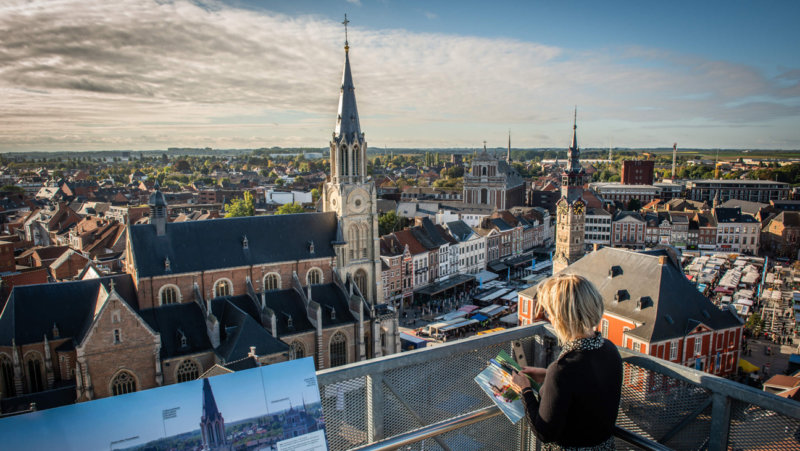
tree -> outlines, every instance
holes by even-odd
[[[407,218],[399,217],[395,211],[390,211],[380,216],[379,217],[379,234],[384,235],[400,230],[406,226],[408,222]]]
[[[226,205],[226,212],[225,217],[228,218],[232,217],[255,216],[255,211],[254,200],[252,195],[249,191],[245,191],[242,199],[236,198]]]
[[[628,203],[627,208],[629,211],[636,211],[640,210],[642,206],[640,200],[635,198],[631,199]]]
[[[315,188],[314,188],[311,190],[312,200],[316,202],[319,199],[320,195],[319,189]]]
[[[292,202],[294,203],[288,203],[281,206],[277,209],[276,214],[280,215],[287,214],[304,213],[305,209],[300,204]]]
[[[752,332],[757,335],[760,331],[762,321],[759,313],[753,313],[748,319],[745,326],[748,329]]]

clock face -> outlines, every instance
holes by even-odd
[[[576,215],[577,214],[583,214],[584,208],[584,204],[580,201],[578,201],[574,204],[573,209]]]
[[[559,202],[557,207],[559,215],[563,215],[567,213],[568,209],[566,202]]]

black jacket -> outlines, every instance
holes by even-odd
[[[618,412],[621,394],[622,372],[622,361],[615,345],[607,340],[595,350],[573,350],[564,354],[547,368],[545,380],[541,388],[538,401],[531,390],[524,390],[522,398],[531,426],[538,439],[544,442],[554,442],[563,447],[585,447],[597,445],[608,439],[612,435]]]

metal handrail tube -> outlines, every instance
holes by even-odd
[[[430,425],[371,444],[352,449],[352,451],[385,451],[394,450],[406,445],[412,444],[428,438],[432,438],[459,428],[473,424],[502,414],[502,411],[496,406],[489,406],[484,408],[440,422]]]
[[[614,436],[630,444],[646,450],[663,451],[671,451],[672,449],[660,443],[651,440],[641,435],[635,433],[619,426],[614,426],[614,430],[613,432]]]

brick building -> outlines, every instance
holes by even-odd
[[[623,162],[621,174],[621,183],[624,185],[653,185],[654,161],[650,160],[624,160]]]
[[[94,279],[15,288],[0,316],[0,376],[3,406],[25,407],[43,390],[58,389],[58,395],[48,394],[47,400],[61,404],[110,396],[196,378],[214,366],[235,370],[252,366],[312,355],[319,370],[400,351],[397,314],[383,305],[375,188],[366,177],[366,144],[358,122],[349,58],[346,52],[337,123],[331,144],[332,174],[323,191],[322,212],[173,223],[167,223],[167,200],[156,184],[149,200],[149,223],[127,226],[126,275],[99,277],[91,270],[83,274]]]
[[[489,154],[484,146],[483,152],[473,158],[471,167],[464,175],[464,187],[463,202],[471,204],[489,205],[501,210],[524,205],[526,200],[526,185],[523,179],[510,165],[509,161],[503,160]]]
[[[793,211],[783,211],[769,220],[762,232],[763,248],[775,255],[784,257],[797,258],[800,245],[800,213]]]
[[[626,211],[619,211],[613,218],[611,229],[611,245],[615,247],[624,247],[632,249],[643,249],[645,246],[645,240],[646,222],[638,212]]]
[[[636,252],[622,249],[604,248],[586,256],[562,272],[582,275],[594,283],[604,300],[605,311],[598,330],[614,344],[720,376],[735,374],[738,364],[743,325],[735,311],[719,309],[687,280],[680,265],[673,256],[664,251]],[[521,325],[531,324],[535,319],[532,314],[536,309],[536,287],[520,292],[519,316]],[[659,380],[641,380],[647,386],[657,389]]]

